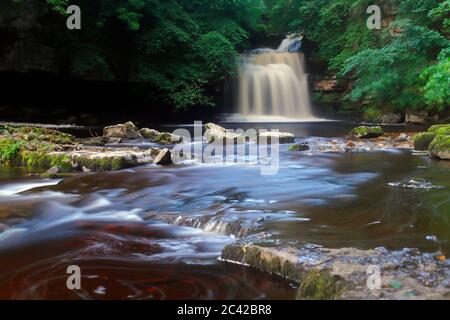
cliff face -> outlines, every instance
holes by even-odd
[[[51,22],[55,19],[55,15],[50,10],[44,1],[27,1],[21,4],[5,1],[0,7],[0,38],[2,39],[0,43],[0,71],[26,72],[33,71],[42,71],[56,73],[59,71],[57,56],[57,52],[52,43],[52,31]]]

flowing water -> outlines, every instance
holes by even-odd
[[[83,174],[59,181],[44,180],[30,177],[27,170],[0,168],[0,298],[33,299],[39,298],[56,299],[262,299],[291,299],[295,297],[295,285],[286,280],[245,267],[218,261],[221,249],[239,237],[252,236],[257,241],[274,245],[312,243],[329,247],[351,246],[361,248],[384,246],[391,248],[417,247],[424,251],[442,250],[450,254],[450,163],[430,160],[427,156],[413,155],[410,150],[394,150],[354,153],[316,153],[288,152],[288,145],[281,145],[279,174],[272,176],[261,176],[258,168],[252,165],[234,165],[230,166],[191,164],[167,167],[147,166],[116,172]],[[279,129],[296,133],[298,142],[316,139],[330,140],[329,135],[342,136],[348,132],[348,127],[332,123],[276,125]],[[72,292],[66,288],[66,268],[70,265],[80,265],[82,272],[82,290]],[[416,185],[410,181],[424,181]]]
[[[297,52],[290,52],[289,49],[292,45],[299,41],[298,39],[285,39],[277,50],[269,49],[256,49],[247,54],[242,54],[237,87],[236,92],[238,109],[238,113],[243,116],[271,116],[292,118],[299,119],[313,119],[309,95],[307,78],[304,68],[304,58],[303,53]]]

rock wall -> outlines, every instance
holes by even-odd
[[[6,1],[0,5],[0,35],[2,39],[0,46],[0,71],[26,72],[33,71],[40,71],[58,73],[59,69],[57,58],[57,51],[52,44],[51,21],[55,19],[55,15],[49,8],[45,1],[28,1],[21,4]]]

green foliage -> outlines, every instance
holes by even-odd
[[[181,108],[196,105],[213,105],[214,101],[208,92],[226,77],[232,75],[236,70],[236,59],[238,51],[247,45],[249,34],[255,30],[260,12],[260,0],[192,0],[188,1],[166,0],[74,0],[69,3],[79,5],[82,10],[82,30],[78,32],[61,32],[56,39],[68,61],[71,74],[87,79],[96,79],[122,81],[130,81],[137,84],[140,92],[151,98]],[[48,0],[49,4],[59,13],[65,13],[66,0]]]
[[[68,74],[85,79],[133,82],[142,94],[154,99],[181,108],[197,105],[214,105],[213,93],[225,78],[235,74],[238,51],[248,48],[251,36],[256,34],[281,36],[292,32],[304,34],[307,39],[316,44],[310,55],[327,62],[330,73],[339,74],[341,83],[350,83],[347,99],[352,103],[371,107],[370,112],[374,110],[399,110],[411,108],[441,111],[448,110],[450,105],[449,67],[450,29],[450,0],[383,0],[376,3],[382,10],[382,30],[370,30],[366,25],[368,6],[374,4],[371,0],[132,0],[46,0],[48,5],[60,19],[48,19],[49,23],[64,24],[68,4],[79,5],[82,10],[82,30],[70,32],[53,24],[51,45],[60,49],[61,60]],[[7,0],[0,3],[0,11],[8,12],[29,5],[23,0]]]
[[[449,107],[449,62],[448,51],[450,46],[449,35],[449,25],[450,1],[430,0],[387,0],[376,3],[382,10],[382,30],[371,30],[366,27],[366,9],[373,1],[361,0],[265,0],[270,21],[270,28],[280,33],[295,32],[303,33],[307,38],[317,44],[318,51],[314,53],[329,63],[329,70],[352,82],[352,89],[347,98],[353,102],[370,103],[371,109],[388,110],[411,108],[424,108],[441,111]],[[440,51],[439,62],[435,62]]]
[[[448,47],[447,49],[442,50],[439,56],[438,63],[423,70],[420,78],[426,81],[424,88],[424,97],[427,104],[431,106],[435,106],[439,110],[443,110],[450,105],[450,50]]]
[[[14,139],[6,137],[7,138],[3,137],[4,138],[0,138],[0,162],[5,162],[12,161],[18,154],[20,150],[21,146],[20,140],[19,142]]]

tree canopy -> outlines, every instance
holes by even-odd
[[[382,30],[370,30],[366,25],[368,6],[374,4],[369,0],[95,0],[71,0],[70,4],[79,5],[82,10],[82,30],[70,31],[60,27],[52,29],[53,46],[59,48],[68,74],[85,79],[99,79],[134,83],[140,92],[178,108],[214,104],[213,92],[224,79],[234,75],[237,69],[238,54],[249,47],[253,35],[282,37],[291,32],[301,33],[318,48],[310,54],[326,62],[330,73],[335,74],[351,88],[346,97],[350,101],[381,110],[401,110],[407,108],[438,110],[448,109],[450,105],[449,81],[450,47],[450,0],[385,0],[376,2],[382,9]],[[65,18],[69,0],[39,0],[49,6],[62,22]],[[29,4],[23,0],[5,0],[19,9]]]

